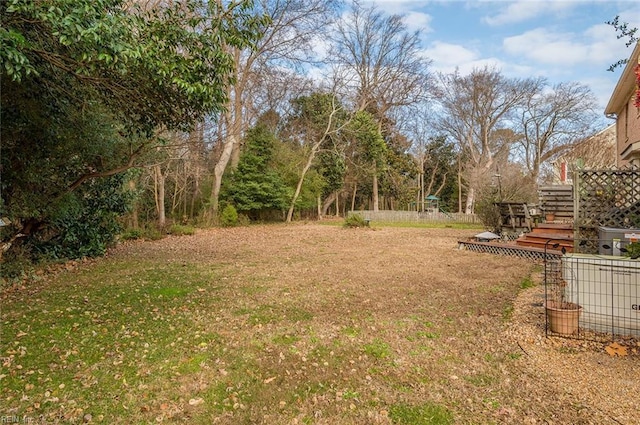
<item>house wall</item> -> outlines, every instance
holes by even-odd
[[[617,137],[618,165],[623,166],[631,164],[640,165],[640,110],[634,105],[635,91],[629,97],[624,109],[619,112],[616,127]],[[632,151],[636,152],[632,155],[627,154]],[[628,158],[630,155],[634,158]],[[627,159],[622,158],[627,156]]]
[[[617,140],[616,144],[617,152],[617,165],[622,167],[630,164],[640,166],[640,107],[635,107],[636,94],[638,90],[638,77],[637,73],[640,66],[640,42],[638,40],[628,61],[625,66],[618,82],[605,109],[605,116],[616,119],[616,124]]]

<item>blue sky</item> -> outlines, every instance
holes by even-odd
[[[374,3],[379,9],[391,14],[402,14],[409,28],[422,30],[425,54],[434,61],[432,67],[434,71],[451,72],[457,68],[464,74],[486,64],[495,65],[508,77],[545,77],[551,82],[577,81],[590,86],[597,98],[602,113],[621,73],[620,67],[614,72],[607,71],[609,65],[630,55],[633,47],[626,48],[624,40],[617,40],[613,27],[604,23],[619,15],[621,21],[629,23],[631,27],[640,27],[640,1],[536,0],[502,1],[480,0],[446,0],[434,1],[396,0],[361,0],[364,5]]]

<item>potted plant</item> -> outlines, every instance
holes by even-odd
[[[566,300],[567,281],[562,278],[560,270],[554,273],[556,278],[551,278],[551,283],[547,282],[548,289],[545,306],[548,328],[552,332],[565,335],[571,335],[578,331],[579,325],[579,318],[583,307],[575,303]]]

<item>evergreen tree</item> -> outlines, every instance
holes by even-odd
[[[274,213],[281,213],[287,207],[291,192],[273,166],[274,144],[278,141],[265,125],[259,124],[247,132],[245,150],[241,156],[238,166],[224,183],[223,188],[223,199],[227,202],[233,204],[239,213],[247,214],[251,220],[262,219],[272,217]]]

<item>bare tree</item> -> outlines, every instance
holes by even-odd
[[[541,79],[508,79],[494,68],[485,67],[481,69],[474,69],[468,76],[462,76],[457,72],[446,75],[441,74],[437,91],[441,108],[441,118],[439,122],[439,128],[457,142],[468,159],[466,166],[467,190],[465,213],[472,213],[477,192],[485,174],[491,170],[496,156],[508,151],[519,136],[509,129],[514,126],[513,120],[517,111],[534,93],[538,92],[542,83]]]
[[[346,98],[352,101],[357,111],[368,111],[374,114],[378,120],[381,134],[387,132],[382,127],[386,114],[393,108],[411,104],[423,99],[427,93],[429,79],[428,68],[430,63],[421,53],[419,32],[409,33],[400,15],[386,16],[374,7],[365,8],[357,1],[353,1],[351,12],[338,23],[333,42],[334,78],[341,82]],[[373,209],[378,210],[378,190],[377,173],[373,172]]]
[[[299,115],[297,121],[302,128],[303,140],[301,141],[304,148],[306,148],[306,161],[301,171],[295,191],[293,195],[287,215],[286,221],[290,222],[292,219],[296,202],[301,191],[304,180],[316,157],[320,151],[323,145],[331,147],[331,138],[343,128],[346,122],[343,107],[337,100],[333,94],[324,94],[318,93],[299,100],[300,107]]]
[[[546,85],[540,85],[539,91],[529,98],[522,109],[520,120],[522,138],[518,142],[519,152],[532,181],[537,182],[542,164],[551,160],[569,149],[573,143],[586,137],[593,133],[593,124],[596,120],[595,110],[597,102],[589,87],[578,83],[571,83],[560,83],[553,86],[550,91],[546,90]]]
[[[408,136],[411,142],[411,152],[415,162],[418,175],[417,188],[418,188],[417,207],[418,211],[425,211],[425,197],[430,194],[434,186],[437,174],[441,171],[437,166],[431,169],[428,177],[425,174],[425,167],[431,156],[429,151],[428,146],[435,136],[433,122],[433,118],[427,104],[421,103],[410,109],[404,114],[406,117],[404,122]],[[428,183],[425,183],[425,177],[427,177]],[[441,188],[435,191],[439,192]]]
[[[219,132],[221,146],[214,170],[214,180],[211,193],[211,207],[213,215],[217,214],[219,197],[223,175],[228,165],[236,166],[239,160],[243,134],[257,116],[256,111],[260,110],[252,96],[251,89],[256,80],[265,76],[264,70],[272,68],[291,67],[301,67],[312,60],[311,55],[314,51],[311,45],[328,26],[332,20],[338,4],[337,0],[262,0],[256,3],[256,13],[263,13],[269,17],[270,22],[264,29],[263,38],[250,50],[233,50],[236,73],[234,85],[228,87],[227,96],[229,100],[225,111],[220,118],[221,128]]]

